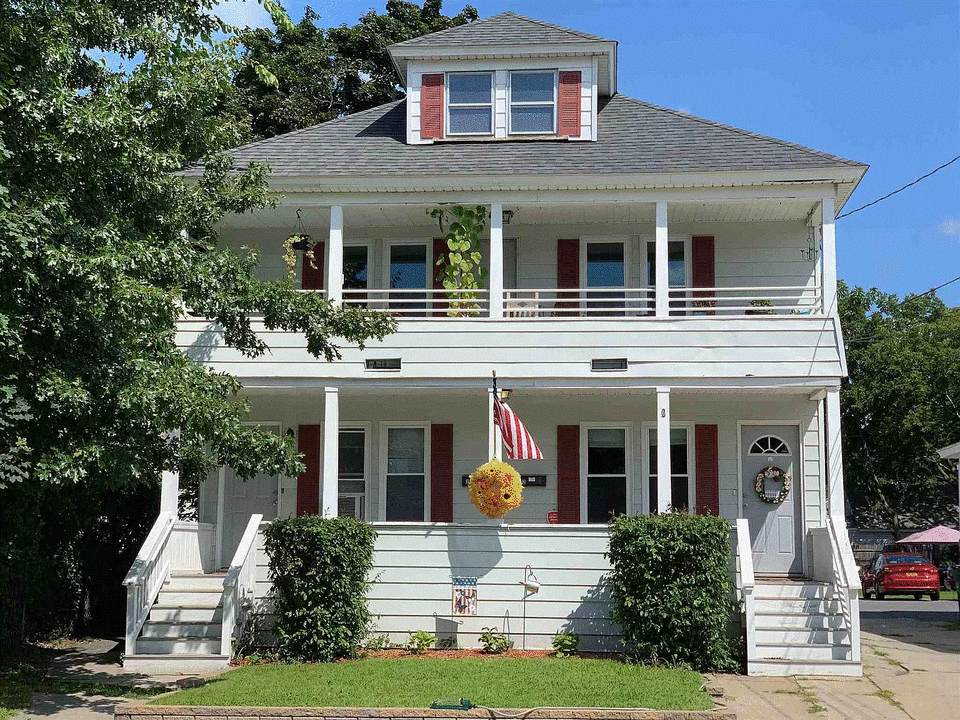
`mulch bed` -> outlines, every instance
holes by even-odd
[[[430,660],[443,660],[467,658],[493,659],[504,658],[541,658],[553,656],[555,652],[551,650],[532,650],[512,649],[504,653],[497,654],[485,653],[480,649],[474,648],[450,649],[432,649],[418,655],[401,648],[393,648],[384,650],[368,652],[367,658],[388,658],[392,659],[403,658]],[[574,655],[581,658],[604,659],[620,659],[620,655],[613,653],[593,653],[579,652]]]

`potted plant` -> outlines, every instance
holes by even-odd
[[[768,299],[754,299],[749,302],[752,307],[758,309],[749,309],[745,311],[745,314],[750,315],[766,315],[773,314],[775,311],[773,307],[773,303]]]

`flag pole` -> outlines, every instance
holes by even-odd
[[[492,389],[490,393],[488,422],[489,420],[489,448],[492,458],[499,459],[502,453],[502,437],[494,421],[495,404],[498,399],[498,391],[497,386],[496,371],[492,370]]]

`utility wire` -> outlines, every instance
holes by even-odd
[[[960,159],[960,154],[949,161],[898,189],[891,192],[875,200],[855,209],[837,216],[836,219],[840,219],[846,217],[878,203],[916,184],[952,164]]]

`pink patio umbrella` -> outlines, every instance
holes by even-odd
[[[909,535],[897,541],[897,544],[955,544],[960,542],[960,531],[948,527],[943,525],[938,526]]]

